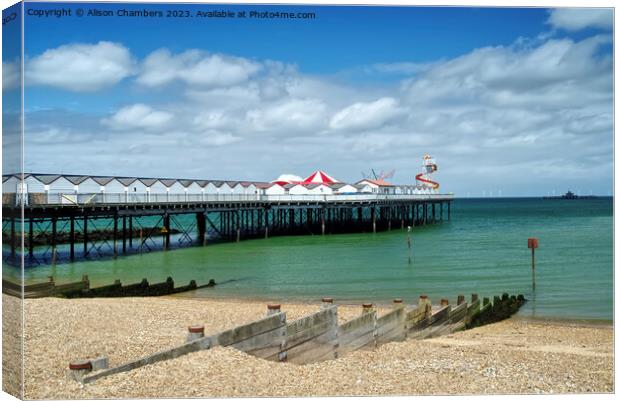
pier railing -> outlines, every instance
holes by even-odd
[[[453,198],[453,194],[373,194],[369,193],[349,194],[310,194],[298,195],[236,194],[193,194],[187,193],[183,194],[161,193],[156,194],[144,193],[138,194],[128,192],[124,193],[86,193],[82,194],[68,193],[42,194],[29,194],[26,206],[47,205],[86,205],[109,204],[142,204],[165,203],[212,202],[271,202],[275,203],[284,202],[355,202],[390,200],[448,200]]]

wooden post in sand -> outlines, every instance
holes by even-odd
[[[333,306],[333,298],[329,297],[324,297],[326,298],[322,298],[322,303],[321,308],[324,309],[328,308],[332,306]]]
[[[281,308],[280,304],[268,304],[267,309],[268,307],[267,316],[269,316],[275,314],[277,314],[281,312]]]
[[[536,286],[535,279],[535,249],[538,248],[538,239],[534,238],[528,238],[528,246],[531,250],[531,254],[532,274],[532,290],[535,290],[535,284]]]
[[[407,233],[408,253],[408,264],[411,264],[412,262],[412,250],[411,231],[411,226],[408,226],[407,229]]]
[[[194,325],[188,327],[188,333],[186,342],[190,342],[196,340],[196,339],[204,337],[204,326],[202,325]]]

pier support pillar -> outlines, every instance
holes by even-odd
[[[164,250],[168,250],[170,243],[170,218],[168,214],[163,215],[164,241]]]
[[[51,222],[52,228],[51,242],[52,254],[52,265],[56,265],[57,252],[56,248],[57,240],[56,235],[57,237],[57,218],[53,217]]]
[[[264,234],[264,238],[267,239],[268,238],[269,224],[269,210],[265,208],[263,210],[264,226],[264,230],[265,230]]]
[[[83,219],[83,255],[85,258],[88,254],[88,216],[85,215]]]
[[[11,247],[11,253],[12,257],[15,257],[16,251],[16,234],[15,219],[13,216],[11,219],[11,243],[10,241]]]
[[[203,246],[207,245],[206,244],[206,223],[205,214],[202,212],[198,212],[200,213],[196,213],[196,223],[198,234],[198,243]]]
[[[373,233],[376,233],[376,211],[374,207],[371,208],[371,213],[372,225]]]
[[[236,229],[236,242],[240,242],[241,223],[240,218],[239,211],[237,211],[234,216]]]
[[[127,225],[126,227],[127,221],[125,220],[127,220],[126,216],[123,216],[122,219],[122,253],[125,254],[126,252],[127,229]]]
[[[362,207],[358,207],[357,210],[357,222],[358,227],[362,227],[363,215],[363,211]]]
[[[447,202],[448,210],[448,220],[452,219],[451,218],[451,202],[449,201]]]
[[[75,258],[75,220],[73,216],[71,216],[70,219],[70,239],[69,237],[70,245],[70,259],[72,262]]]
[[[114,219],[113,224],[113,253],[116,258],[117,255],[117,245],[118,221],[118,217],[117,213],[115,213],[113,219]]]
[[[324,235],[325,235],[325,208],[321,209],[321,234]]]
[[[32,218],[30,218],[29,221],[29,242],[28,240],[29,246],[29,255],[32,257],[34,253],[34,230],[33,228],[34,222]]]
[[[133,228],[133,220],[132,216],[128,216],[129,232],[129,247],[132,248],[133,246],[133,233],[134,235]]]

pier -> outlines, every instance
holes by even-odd
[[[33,197],[23,206],[3,202],[3,258],[6,263],[19,265],[22,255],[20,251],[22,240],[25,264],[29,266],[70,262],[82,259],[92,259],[194,246],[206,246],[213,243],[287,235],[322,235],[342,233],[375,232],[437,223],[451,218],[452,194],[359,194],[302,195],[227,194],[173,195],[143,199],[129,198],[124,194],[80,194],[66,202],[58,201],[51,203],[48,197]],[[24,234],[21,239],[21,222]]]

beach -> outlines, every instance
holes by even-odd
[[[526,320],[517,318],[432,339],[390,343],[370,351],[357,351],[334,360],[302,366],[265,361],[233,349],[218,347],[104,378],[91,384],[81,385],[69,378],[67,366],[71,360],[107,356],[111,366],[183,343],[185,339],[188,325],[204,323],[206,335],[263,317],[266,313],[266,303],[238,300],[161,298],[62,299],[46,298],[25,300],[25,354],[25,398],[104,398],[299,396],[387,395],[472,394],[600,393],[613,392],[613,329],[611,325],[588,325],[557,321],[551,322]],[[317,303],[282,303],[288,322],[317,311],[321,305]],[[339,320],[343,322],[361,313],[360,305],[339,305]],[[5,310],[17,308],[18,299],[3,294]],[[378,314],[384,313],[388,308],[378,308]]]

